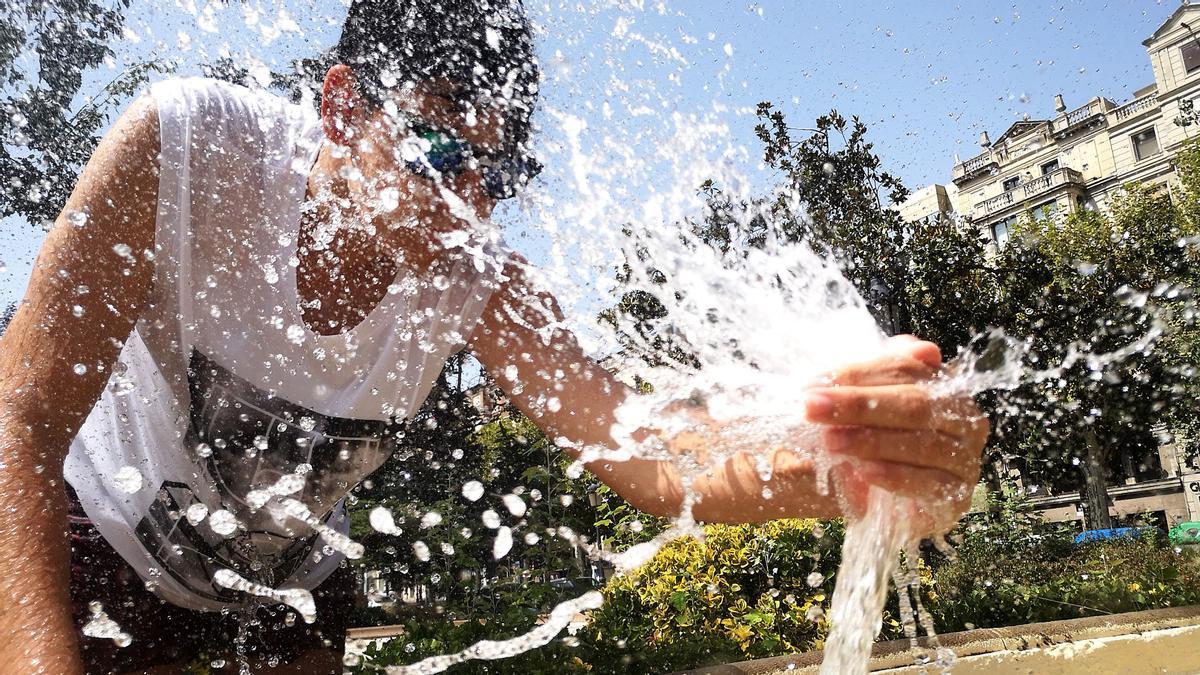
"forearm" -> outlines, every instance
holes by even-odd
[[[841,515],[832,480],[825,495],[819,491],[813,463],[788,452],[777,452],[773,458],[771,475],[764,481],[752,456],[740,453],[724,463],[695,478],[690,487],[693,497],[693,517],[698,521],[714,523],[736,523],[759,522],[788,517],[833,518]],[[597,477],[637,508],[652,515],[670,517],[679,516],[688,489],[676,465],[665,461],[636,458],[625,462],[594,462],[586,465]]]
[[[69,597],[69,547],[66,535],[66,498],[61,466],[46,466],[46,457],[61,456],[61,451],[47,452],[40,423],[32,423],[9,412],[0,411],[0,507],[0,662],[23,672],[55,674],[82,673]],[[66,443],[62,438],[50,442]]]

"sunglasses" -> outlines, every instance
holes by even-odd
[[[531,158],[519,156],[515,153],[487,152],[456,136],[450,131],[433,126],[415,116],[406,116],[410,137],[403,159],[405,166],[414,173],[430,180],[453,178],[468,169],[479,168],[482,176],[483,187],[489,196],[497,200],[509,199],[516,196],[543,168],[539,162]]]

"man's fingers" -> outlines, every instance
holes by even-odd
[[[940,350],[936,344],[922,340],[911,335],[899,335],[889,339],[885,345],[885,349],[889,352],[915,359],[934,369],[939,369],[942,365],[942,358]]]
[[[936,374],[937,370],[922,361],[903,354],[893,354],[867,363],[850,365],[828,374],[820,380],[820,386],[877,386],[897,384],[907,384],[929,380]]]
[[[960,439],[937,431],[917,431],[834,426],[826,429],[823,434],[826,449],[833,454],[854,457],[862,460],[884,462],[920,469],[938,468],[962,481],[975,482],[978,476],[979,454]]]
[[[883,385],[885,386],[816,388],[808,391],[805,404],[807,419],[813,423],[893,429],[921,430],[930,429],[943,432],[952,436],[974,438],[983,426],[986,430],[986,419],[980,415],[972,400],[967,397],[933,399],[925,388],[915,385]]]

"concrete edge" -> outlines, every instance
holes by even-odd
[[[1020,651],[1085,640],[1200,625],[1200,605],[1180,607],[988,629],[980,629],[946,634],[938,637],[939,646],[952,650],[958,658],[1004,651]],[[824,653],[818,650],[799,654],[700,668],[679,675],[772,675],[777,673],[798,672],[820,666]],[[874,671],[913,665],[912,644],[908,639],[876,643],[873,648],[870,670]],[[916,640],[918,648],[930,648],[929,639],[923,637]]]

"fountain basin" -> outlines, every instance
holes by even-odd
[[[1089,675],[1104,675],[1122,673],[1200,673],[1200,605],[1088,618],[967,631],[939,636],[940,644],[955,653],[957,659],[951,670],[955,675],[977,674],[1079,673]],[[817,673],[822,660],[822,652],[814,652],[704,668],[688,672],[694,675],[761,675]],[[874,673],[910,674],[936,672],[933,668],[916,666],[908,639],[875,644],[869,670]]]

